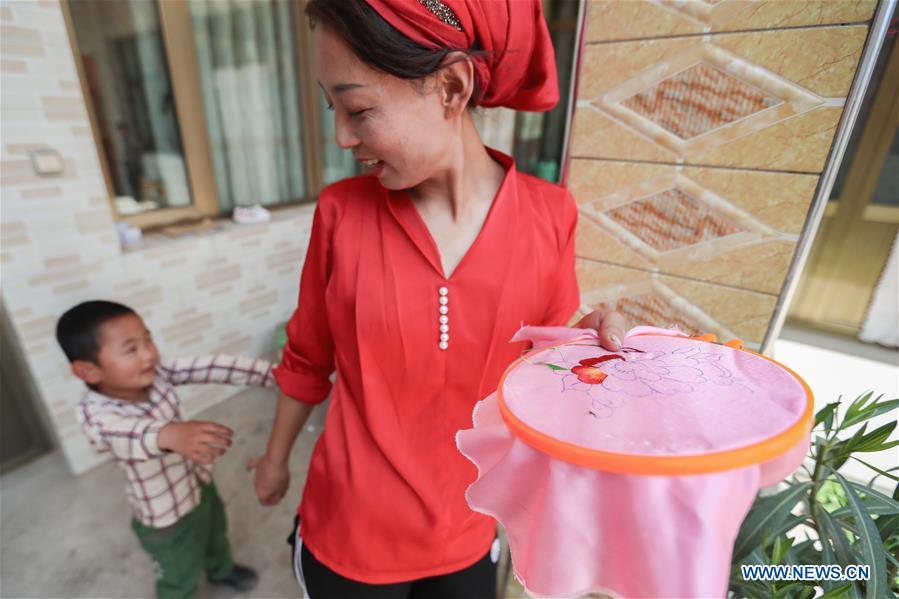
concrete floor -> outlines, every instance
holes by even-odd
[[[0,477],[0,595],[3,599],[72,597],[97,599],[152,597],[155,591],[152,565],[130,529],[131,512],[124,495],[124,476],[114,464],[106,463],[77,478],[70,473],[61,454],[55,451]],[[289,493],[278,507],[264,508],[257,503],[245,463],[263,452],[274,413],[274,397],[271,391],[250,388],[192,417],[221,423],[235,430],[235,443],[215,467],[215,479],[229,516],[229,536],[235,561],[257,569],[261,582],[249,596],[264,598],[300,597],[293,575],[287,538],[301,494],[312,449],[323,425],[324,406],[317,408],[295,446],[291,462],[292,481]],[[202,598],[228,599],[242,596],[230,590],[207,585],[203,580],[198,594]],[[505,599],[522,599],[527,596],[511,575]]]
[[[79,597],[102,598],[150,597],[155,592],[152,565],[130,529],[130,509],[125,498],[123,473],[109,462],[77,478],[70,474],[62,456],[56,451],[1,477],[0,489],[0,598],[52,597]],[[292,481],[289,493],[279,507],[267,508],[258,505],[251,483],[251,474],[245,471],[246,462],[263,451],[274,412],[274,395],[268,391],[250,388],[194,417],[224,423],[235,430],[235,443],[215,467],[215,479],[229,516],[229,536],[235,561],[256,568],[261,578],[253,597],[296,597],[299,593],[292,572],[287,538],[300,497],[313,444],[321,430],[320,425],[301,434],[291,459]],[[231,598],[239,595],[229,589],[207,586],[203,580],[199,597]],[[320,422],[320,415],[314,413],[312,420]]]

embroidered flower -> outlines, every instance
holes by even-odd
[[[593,385],[602,383],[606,379],[607,375],[600,369],[592,366],[580,365],[571,368],[571,372],[575,374],[580,382]]]
[[[573,374],[575,374],[580,382],[593,385],[600,384],[609,376],[596,365],[610,360],[623,359],[623,356],[616,354],[608,354],[608,355],[580,360],[579,365],[575,366],[570,369]]]
[[[566,358],[562,352],[554,350],[546,354],[547,361],[538,363],[549,367],[561,380],[563,394],[576,393],[586,396],[590,403],[589,414],[598,418],[606,418],[629,397],[661,396],[692,392],[699,386],[710,384],[722,386],[741,384],[730,371],[719,363],[721,357],[720,353],[705,352],[695,347],[686,347],[667,352],[631,350],[623,354],[608,354],[597,357],[583,359],[576,363]]]

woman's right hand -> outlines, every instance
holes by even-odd
[[[276,462],[265,455],[258,458],[250,460],[247,465],[247,471],[255,470],[254,477],[254,486],[257,497],[261,504],[267,506],[278,505],[288,490],[290,479],[289,470],[286,462]]]

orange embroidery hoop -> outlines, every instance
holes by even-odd
[[[528,361],[526,356],[522,356],[510,365],[501,378],[497,390],[497,400],[502,417],[513,434],[534,448],[553,457],[576,465],[615,473],[647,475],[680,475],[701,474],[729,470],[766,462],[782,455],[794,447],[811,433],[814,402],[813,393],[805,381],[791,369],[770,358],[742,348],[742,343],[736,340],[723,344],[734,349],[755,355],[780,367],[800,382],[806,394],[806,404],[802,416],[787,429],[763,441],[739,448],[699,455],[671,456],[656,456],[627,454],[590,449],[553,438],[535,429],[522,421],[512,413],[506,404],[502,391],[507,376],[524,361]],[[716,339],[713,334],[688,338],[695,341],[714,343]],[[555,349],[570,344],[564,343],[557,346],[541,348],[539,352]],[[662,335],[645,334],[636,336],[666,336]]]

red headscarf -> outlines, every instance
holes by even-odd
[[[447,48],[469,49],[476,44],[486,55],[472,57],[476,76],[483,90],[478,105],[486,107],[502,106],[525,111],[546,111],[552,109],[559,100],[557,74],[552,43],[543,16],[541,2],[536,0],[429,0],[365,0],[381,17],[407,37],[420,45],[430,49]],[[461,29],[447,23],[426,7],[425,3],[445,6],[455,14]]]

